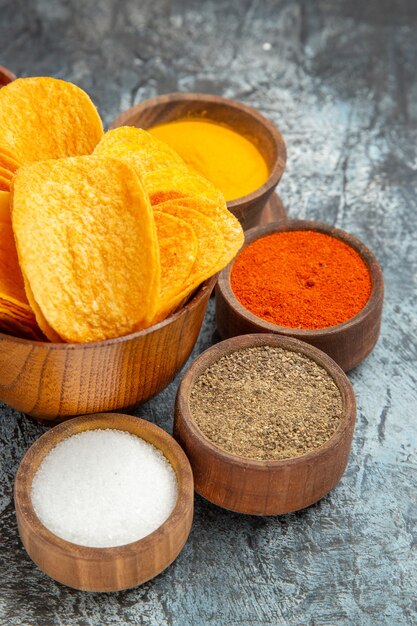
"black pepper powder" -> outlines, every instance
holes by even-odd
[[[259,346],[240,350],[221,358],[205,370],[196,381],[190,394],[190,408],[192,416],[201,432],[216,445],[233,454],[252,459],[286,459],[300,456],[323,445],[336,432],[342,416],[342,398],[339,389],[327,371],[310,358],[298,352],[271,346]]]

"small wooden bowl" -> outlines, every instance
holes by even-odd
[[[14,80],[16,79],[16,77],[11,71],[6,68],[2,66],[0,66],[0,88],[8,84]]]
[[[245,230],[258,224],[263,209],[281,178],[286,162],[286,148],[284,140],[281,134],[274,124],[254,109],[237,101],[213,95],[189,93],[172,93],[146,100],[121,113],[111,124],[110,128],[126,125],[147,129],[153,126],[187,117],[201,117],[225,124],[249,139],[256,146],[263,156],[268,166],[270,175],[266,183],[253,192],[240,198],[227,202],[228,208],[240,221]]]
[[[166,387],[188,358],[198,337],[208,301],[217,279],[217,275],[204,283],[186,305],[165,320],[147,329],[123,337],[99,342],[83,343],[50,343],[27,340],[0,333],[0,400],[37,419],[60,421],[72,416],[132,407],[145,401]]]
[[[369,300],[363,309],[351,319],[335,326],[314,330],[304,330],[285,327],[268,322],[254,315],[240,303],[232,291],[230,279],[233,261],[220,273],[216,290],[216,319],[219,335],[224,338],[250,333],[275,333],[305,341],[325,352],[345,371],[349,371],[366,358],[377,342],[380,332],[382,313],[384,288],[382,270],[375,256],[359,239],[339,229],[316,221],[291,220],[279,222],[250,230],[245,235],[245,247],[257,239],[276,232],[302,230],[312,230],[336,237],[356,250],[368,266],[372,282],[372,292]]]
[[[210,348],[194,361],[182,380],[177,395],[175,411],[174,435],[188,456],[193,472],[196,491],[205,498],[217,505],[236,512],[254,515],[267,515],[284,514],[307,507],[320,499],[337,485],[346,467],[351,446],[356,414],[356,403],[352,386],[344,373],[335,362],[322,352],[307,344],[291,338],[274,335],[258,334],[241,336],[226,340]],[[189,403],[190,393],[197,378],[211,365],[223,356],[245,348],[264,345],[274,346],[298,352],[310,357],[330,374],[341,393],[343,405],[343,418],[336,432],[322,447],[297,458],[278,460],[253,460],[231,454],[216,446],[200,431],[192,418]]]
[[[181,551],[188,537],[191,528],[193,515],[193,480],[191,468],[185,455],[173,438],[160,428],[145,420],[117,413],[103,414],[75,418],[50,430],[36,441],[24,456],[17,473],[14,490],[16,514],[20,536],[27,553],[41,570],[59,582],[74,588],[89,591],[116,591],[136,586],[154,577],[171,564]],[[160,527],[149,535],[133,543],[109,548],[93,548],[78,545],[60,538],[46,528],[35,514],[31,499],[31,490],[33,478],[43,459],[53,447],[63,440],[75,434],[88,430],[109,428],[122,430],[136,435],[158,448],[170,462],[176,474],[178,485],[178,496],[176,505],[172,513]]]

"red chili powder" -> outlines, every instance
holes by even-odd
[[[302,230],[276,233],[258,239],[245,248],[236,258],[231,273],[231,284],[233,292],[242,305],[255,315],[269,322],[290,328],[317,329],[336,325],[348,320],[358,313],[366,304],[371,294],[371,279],[367,265],[353,248],[336,238],[322,233]]]

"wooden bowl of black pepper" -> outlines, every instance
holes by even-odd
[[[220,273],[216,289],[216,320],[218,333],[222,339],[249,333],[275,333],[307,342],[325,352],[345,371],[349,371],[363,361],[375,347],[380,333],[383,303],[384,287],[382,270],[374,254],[356,237],[342,230],[320,222],[303,220],[286,220],[251,229],[245,233],[245,244],[241,251],[233,261]],[[298,232],[315,234],[320,237],[325,236],[339,246],[351,249],[369,275],[369,295],[362,307],[350,318],[342,322],[325,322],[322,327],[311,328],[287,326],[256,315],[243,304],[232,288],[233,273],[243,255],[252,244],[257,245],[271,235]],[[296,280],[300,283],[304,282],[309,286],[304,291],[312,294],[312,304],[308,305],[309,294],[306,294],[308,314],[322,316],[327,302],[319,303],[314,310],[314,291],[318,288],[323,277],[318,257],[308,267],[296,272]],[[271,282],[262,277],[263,261],[258,258],[257,262],[254,289],[248,292],[255,306],[259,307],[264,294],[269,291]],[[347,297],[351,297],[351,290],[355,290],[355,281],[353,277],[353,268],[347,264],[345,268]],[[300,290],[300,300],[293,299],[293,303],[279,303],[280,308],[286,306],[291,315],[305,294]],[[274,280],[281,282],[286,280],[285,270],[277,264],[274,268]],[[337,294],[330,289],[327,294],[328,299],[335,300]],[[243,280],[249,284],[250,275],[246,271],[243,275]],[[268,256],[265,261],[269,267],[273,262]],[[257,288],[261,293],[262,299],[256,292]]]
[[[356,414],[355,396],[350,382],[339,366],[327,355],[306,343],[287,337],[269,334],[256,334],[231,338],[210,348],[194,361],[181,382],[176,399],[174,435],[186,453],[192,466],[196,491],[214,504],[233,511],[254,515],[268,515],[285,514],[308,506],[318,501],[337,485],[346,467],[351,446]]]

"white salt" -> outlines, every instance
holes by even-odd
[[[45,526],[58,536],[76,544],[93,547],[110,547],[126,544],[140,539],[154,531],[168,518],[175,506],[177,497],[177,483],[174,470],[163,454],[156,448],[135,435],[117,430],[108,429],[86,431],[70,437],[58,444],[43,460],[32,482],[32,502],[36,513]]]

